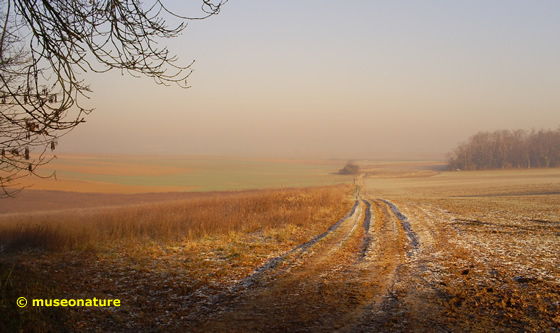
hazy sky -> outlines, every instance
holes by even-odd
[[[206,20],[191,22],[181,37],[169,42],[169,47],[186,64],[193,60],[195,71],[189,79],[190,89],[159,86],[149,79],[135,79],[117,72],[83,77],[91,82],[93,93],[88,104],[96,108],[85,123],[60,141],[59,151],[110,153],[145,153],[303,157],[370,158],[381,152],[446,152],[479,130],[557,128],[560,124],[560,1],[429,1],[230,0],[219,15]],[[180,11],[191,13],[193,8],[175,7]]]

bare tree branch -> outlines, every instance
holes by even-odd
[[[9,190],[16,180],[31,174],[39,176],[35,171],[38,167],[49,162],[54,156],[46,157],[58,146],[58,139],[83,122],[92,109],[84,108],[80,101],[91,93],[90,88],[79,76],[87,72],[103,73],[113,69],[125,71],[134,76],[150,76],[158,84],[175,84],[187,89],[187,79],[191,73],[192,61],[186,65],[180,65],[177,58],[165,46],[161,48],[157,42],[179,36],[186,27],[186,21],[204,19],[219,13],[221,7],[227,0],[208,1],[202,0],[201,6],[203,15],[199,17],[189,17],[172,12],[159,0],[147,5],[138,0],[0,0],[0,97],[0,197],[14,195]],[[167,22],[172,18],[180,23],[170,27]]]

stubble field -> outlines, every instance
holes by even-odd
[[[558,263],[560,247],[560,169],[465,172],[442,172],[440,163],[371,162],[361,161],[363,173],[355,184],[288,189],[200,193],[108,194],[49,192],[48,204],[40,204],[41,192],[28,193],[24,201],[37,203],[37,210],[15,205],[0,216],[2,330],[47,330],[249,331],[543,331],[557,331],[560,324],[560,269]],[[16,307],[15,300],[19,297],[36,298],[120,298],[121,307],[94,308],[88,307]]]

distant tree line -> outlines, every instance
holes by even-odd
[[[534,130],[529,132],[524,130],[501,130],[493,132],[480,132],[470,137],[468,141],[461,144],[452,152],[448,156],[448,170],[475,170],[521,168],[544,168],[560,166],[560,127],[556,130]]]

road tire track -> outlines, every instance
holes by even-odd
[[[341,219],[330,227],[323,233],[314,237],[310,240],[279,256],[273,258],[269,260],[264,264],[256,269],[254,273],[249,276],[242,281],[234,288],[238,289],[242,287],[247,288],[252,286],[260,280],[265,274],[269,274],[272,270],[276,269],[283,264],[293,264],[293,261],[304,254],[314,245],[327,236],[335,231],[347,220],[353,217],[355,219],[359,219],[359,217],[355,217],[356,211],[360,203],[357,199],[352,209]]]
[[[274,262],[255,272],[252,283],[236,297],[222,304],[207,318],[202,318],[200,326],[188,328],[197,331],[230,331],[234,328],[239,331],[266,331],[275,332],[296,330],[301,331],[361,331],[375,328],[384,329],[391,318],[388,314],[393,302],[392,287],[398,279],[399,269],[405,261],[406,251],[410,246],[406,231],[390,204],[381,200],[362,199],[354,207],[350,216],[338,222],[325,233],[317,236],[312,243],[308,242],[281,256]],[[296,257],[304,262],[295,265]],[[259,281],[268,276],[267,282]]]

